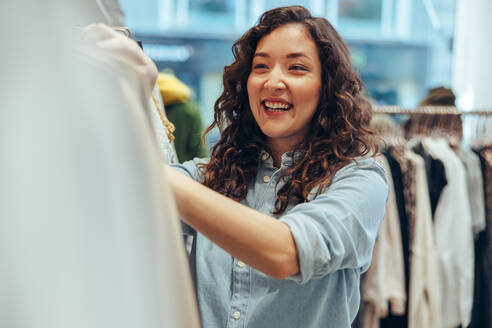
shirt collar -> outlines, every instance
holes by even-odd
[[[305,152],[300,150],[297,150],[293,151],[289,151],[285,153],[281,156],[281,167],[287,167],[292,165],[294,161],[294,159],[297,161],[301,159],[304,153]],[[262,150],[260,153],[259,158],[259,162],[261,165],[272,166],[273,168],[273,158],[266,150]]]

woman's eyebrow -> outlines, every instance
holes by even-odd
[[[257,52],[259,53],[255,53],[254,56],[255,57],[270,57],[268,53],[262,52]]]
[[[286,55],[286,58],[293,58],[304,57],[309,59],[310,57],[304,53],[302,52],[294,52]],[[254,57],[263,57],[267,58],[271,56],[268,53],[264,52],[259,52],[254,54]]]
[[[295,53],[290,53],[285,57],[289,58],[293,58],[304,57],[309,59],[310,57],[304,53],[302,52],[293,52]]]

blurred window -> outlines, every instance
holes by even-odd
[[[291,1],[285,0],[266,0],[264,1],[266,10],[271,9],[278,7],[296,5],[300,5],[310,9],[312,1],[308,0]]]
[[[223,31],[235,26],[235,8],[236,1],[230,0],[189,0],[189,4],[186,28],[195,31],[203,31],[204,29],[216,31]]]
[[[349,36],[356,36],[360,38],[362,36],[369,36],[373,38],[381,34],[382,16],[383,0],[339,0],[338,7],[338,29],[343,32],[344,35]]]
[[[377,21],[381,19],[382,0],[339,0],[339,8],[338,12],[341,19],[345,19],[373,21]]]
[[[370,95],[378,103],[414,107],[430,87],[437,85],[450,85],[453,56],[453,35],[455,27],[456,0],[415,1],[411,0],[197,0],[119,0],[126,15],[126,23],[144,43],[144,50],[153,58],[160,69],[169,68],[192,87],[203,111],[205,120],[211,119],[214,101],[220,92],[223,67],[232,62],[231,44],[258,20],[259,16],[267,10],[280,6],[301,5],[309,9],[314,15],[327,18],[339,32],[351,49],[353,65],[364,80]]]

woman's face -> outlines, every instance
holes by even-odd
[[[278,27],[259,41],[252,62],[252,69],[247,82],[247,88],[250,107],[253,115],[262,132],[266,135],[269,147],[275,150],[284,152],[292,149],[297,144],[305,139],[309,133],[310,123],[319,102],[321,86],[321,66],[316,45],[307,29],[303,25],[292,23]]]

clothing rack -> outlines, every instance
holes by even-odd
[[[468,111],[460,111],[457,107],[451,106],[429,106],[419,107],[412,109],[405,108],[398,106],[388,106],[372,105],[373,113],[390,114],[407,114],[411,115],[426,114],[436,114],[467,115],[488,116],[492,116],[492,109],[483,109]]]

